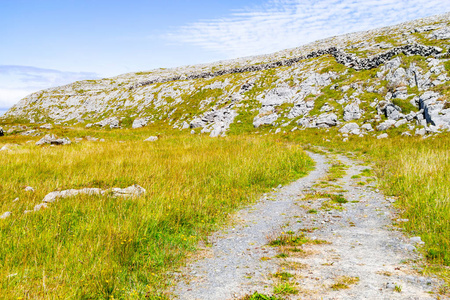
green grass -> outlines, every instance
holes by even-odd
[[[1,142],[16,142],[22,145],[11,153],[3,153],[0,165],[0,212],[13,211],[13,216],[0,222],[0,294],[7,299],[26,297],[37,299],[69,298],[78,299],[139,299],[149,295],[160,295],[172,280],[168,273],[179,266],[188,252],[194,251],[198,242],[227,221],[230,213],[255,199],[260,193],[304,175],[313,164],[299,146],[265,137],[238,136],[219,139],[187,135],[164,136],[156,143],[142,142],[143,138],[155,133],[148,130],[124,131],[88,131],[81,129],[66,135],[93,135],[106,138],[106,142],[84,142],[61,147],[39,147],[24,143],[27,138],[6,136]],[[81,196],[61,200],[43,211],[23,215],[23,210],[31,209],[48,193],[57,189],[89,187],[124,187],[136,183],[148,190],[144,197],[132,199],[117,199],[106,197]],[[27,193],[23,190],[26,185],[35,187],[36,193]],[[12,202],[17,196],[20,201]],[[65,129],[55,129],[59,133]]]
[[[335,283],[331,285],[331,288],[336,291],[338,290],[345,289],[349,289],[350,287],[350,285],[358,283],[360,279],[357,277],[344,276],[340,276],[335,279]]]
[[[299,292],[299,290],[291,284],[286,282],[285,283],[281,283],[275,286],[273,292],[274,294],[279,295],[289,295],[298,294]]]
[[[282,300],[284,299],[276,296],[270,296],[258,293],[259,292],[252,293],[254,294],[244,296],[241,300]]]
[[[290,234],[282,234],[276,238],[270,240],[268,244],[271,246],[279,247],[280,246],[300,246],[306,244],[326,244],[327,242],[322,240],[314,239],[312,240],[307,237],[306,237],[304,233],[294,235]]]

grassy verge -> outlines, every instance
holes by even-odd
[[[113,132],[105,131],[106,142],[86,142],[58,147],[39,147],[25,143],[21,136],[17,142],[22,145],[10,152],[3,152],[0,164],[0,213],[11,211],[13,216],[0,221],[0,295],[7,299],[138,299],[143,298],[158,299],[171,280],[170,273],[178,267],[189,251],[193,251],[199,241],[226,221],[229,213],[256,198],[259,193],[302,176],[311,168],[312,162],[298,146],[267,137],[239,136],[217,139],[188,135],[164,136],[155,143],[141,141],[151,133],[136,130],[137,137],[126,137],[127,131],[120,131],[121,137],[112,138]],[[144,197],[132,199],[118,199],[95,196],[81,196],[59,200],[48,209],[24,215],[23,210],[31,209],[48,193],[57,189],[89,187],[124,187],[138,183],[148,191]],[[32,186],[36,192],[24,192],[24,186]],[[15,143],[14,137],[8,137],[2,142]]]

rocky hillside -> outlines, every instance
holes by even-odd
[[[116,77],[99,80],[87,80],[34,93],[23,99],[5,114],[4,118],[37,122],[51,122],[115,128],[142,127],[152,122],[166,122],[176,129],[205,133],[215,137],[230,132],[250,131],[263,126],[278,132],[304,127],[326,128],[336,126],[345,134],[364,134],[375,129],[381,131],[400,126],[406,134],[422,134],[450,129],[450,62],[449,57],[450,13],[441,15],[389,27],[330,38],[300,47],[262,56],[251,57],[200,65],[125,74]]]

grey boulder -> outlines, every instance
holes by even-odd
[[[358,132],[359,135],[359,125],[355,123],[347,123],[341,128],[339,130],[340,133],[346,134],[353,133],[351,134]]]
[[[49,134],[45,136],[34,145],[38,146],[46,144],[57,145],[66,145],[71,144],[71,143],[70,139],[66,138],[59,138],[56,136],[52,134]]]
[[[320,114],[316,121],[316,126],[320,128],[326,128],[334,126],[336,126],[338,122],[336,114],[332,113],[329,113],[325,114]]]
[[[383,131],[388,129],[394,126],[396,122],[395,120],[386,120],[386,121],[378,125],[376,128],[378,131]]]
[[[138,118],[133,121],[132,126],[133,129],[145,127],[148,123],[149,122],[149,118],[147,117],[143,118]]]

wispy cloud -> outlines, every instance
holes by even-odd
[[[350,32],[372,29],[378,27],[396,24],[400,22],[444,12],[450,10],[450,0],[271,0],[262,5],[233,12],[228,17],[210,20],[201,20],[182,27],[168,34],[167,38],[171,41],[183,44],[192,44],[207,50],[221,53],[229,57],[236,57],[267,53],[283,49],[295,47],[323,38]]]
[[[4,65],[0,65],[0,111],[5,110],[9,108],[21,99],[31,93],[40,90],[70,83],[79,80],[99,78],[99,75],[95,73],[85,72],[67,72],[50,69],[45,69],[27,66]]]

